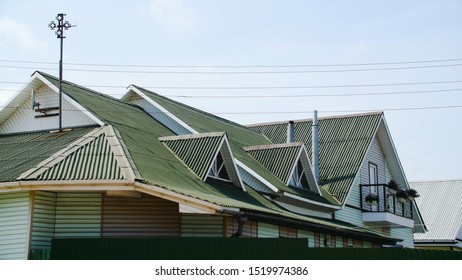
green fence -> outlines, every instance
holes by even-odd
[[[50,258],[57,259],[113,260],[117,259],[128,260],[174,260],[178,259],[199,260],[206,260],[210,259],[223,260],[245,259],[254,260],[374,260],[431,260],[436,259],[449,260],[462,260],[462,252],[412,249],[384,248],[365,249],[349,248],[308,248],[308,239],[287,239],[277,238],[273,239],[219,238],[86,238],[88,239],[53,239]]]

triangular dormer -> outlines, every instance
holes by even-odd
[[[101,128],[96,128],[86,135],[75,141],[56,153],[20,175],[17,180],[78,180],[133,180],[140,177],[135,165],[122,140],[112,126],[106,126]],[[59,135],[54,136],[59,138]]]
[[[48,130],[55,130],[59,128],[59,89],[44,75],[39,72],[33,74],[29,83],[20,90],[7,102],[5,106],[0,112],[0,134]],[[67,95],[64,90],[62,101],[62,128],[68,128],[95,125],[104,125],[104,123],[78,103]]]
[[[235,186],[245,191],[245,188],[238,172],[226,134],[222,131],[217,133],[210,133],[192,134],[163,137],[158,139],[165,144],[190,170],[202,180],[205,181],[209,178],[223,180],[231,183]]]
[[[318,194],[321,194],[318,186],[314,177],[304,144],[300,142],[295,143],[291,143],[267,145],[258,146],[244,147],[245,151],[282,181],[289,187],[299,188],[312,191]]]

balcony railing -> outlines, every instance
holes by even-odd
[[[360,199],[361,203],[360,206],[363,212],[376,212],[391,213],[404,218],[413,219],[412,205],[412,201],[408,200],[401,202],[395,194],[392,194],[392,191],[387,184],[360,184]],[[366,202],[366,198],[369,194],[373,194],[377,195],[378,199],[377,203],[371,204]]]

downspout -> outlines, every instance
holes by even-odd
[[[318,119],[317,110],[314,110],[312,126],[312,167],[315,179],[317,181],[318,185],[320,184],[319,163],[319,140],[318,123]]]
[[[221,209],[216,212],[218,212],[224,214],[232,215],[238,222],[238,227],[237,231],[233,234],[230,236],[234,238],[241,236],[245,222],[247,222],[247,217],[244,212],[226,209]]]

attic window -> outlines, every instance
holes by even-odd
[[[302,164],[300,160],[299,160],[290,178],[289,185],[289,186],[299,188],[304,188],[309,189],[309,186],[307,178]]]
[[[230,178],[223,159],[221,152],[219,152],[217,156],[213,162],[210,170],[208,176],[215,178],[222,179],[230,182]]]

